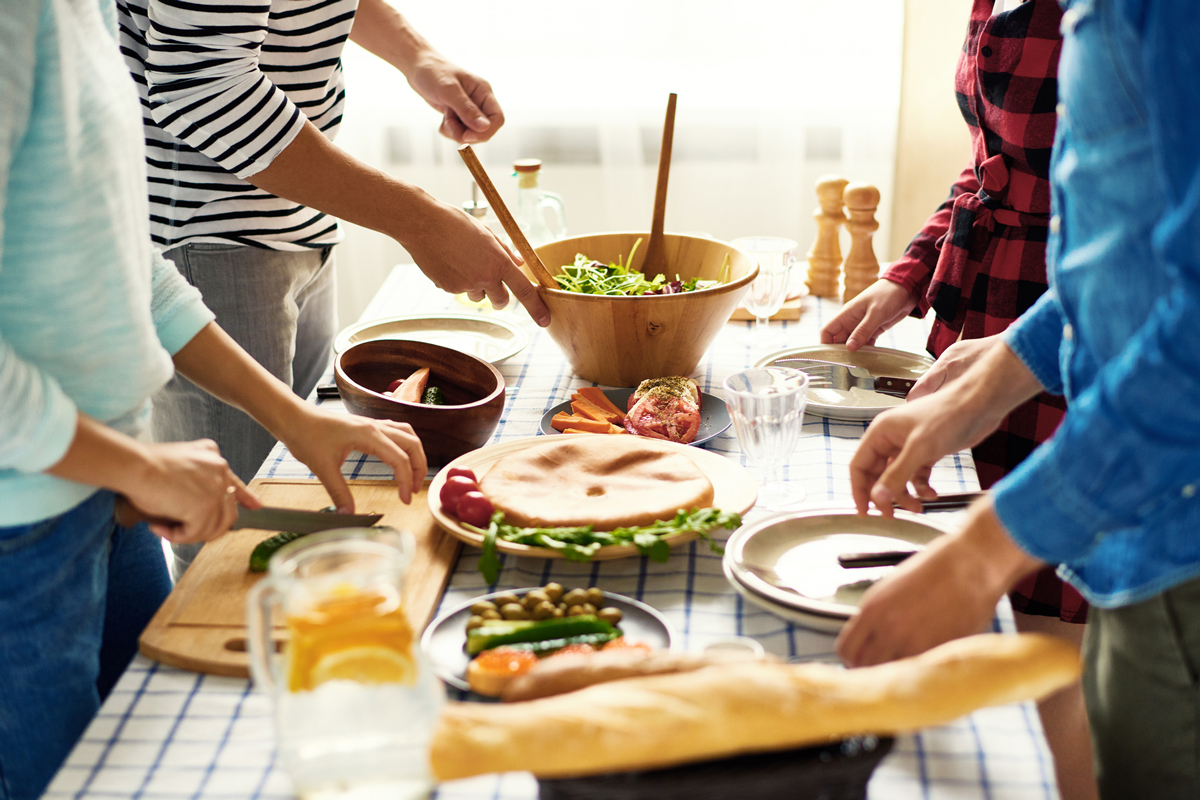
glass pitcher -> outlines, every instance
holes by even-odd
[[[270,561],[268,575],[253,588],[247,598],[249,656],[254,682],[272,697],[279,757],[299,794],[306,799],[349,798],[402,800],[427,796],[433,784],[428,755],[429,740],[444,698],[444,689],[422,654],[400,598],[404,574],[416,546],[411,534],[387,528],[335,530],[304,537],[282,548]],[[287,640],[279,648],[277,630],[287,629]]]
[[[541,160],[532,158],[513,161],[518,180],[517,205],[514,218],[532,247],[537,247],[565,237],[567,231],[564,205],[561,195],[538,188],[538,182]]]

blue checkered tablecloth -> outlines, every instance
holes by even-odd
[[[199,675],[159,665],[139,657],[124,675],[50,787],[46,798],[291,798],[291,783],[276,764],[269,701],[245,680]],[[834,660],[832,636],[796,627],[743,601],[722,576],[720,558],[699,541],[678,549],[666,564],[639,558],[584,564],[565,561],[506,557],[497,588],[517,588],[556,580],[566,585],[592,584],[645,601],[660,610],[674,627],[680,647],[697,650],[710,640],[736,635],[752,636],[774,655],[797,660]],[[1051,800],[1058,797],[1051,761],[1033,704],[1026,703],[981,710],[952,724],[901,738],[874,775],[869,790],[872,800],[926,799]],[[519,310],[501,312],[500,317],[521,324],[532,336],[531,346],[499,366],[507,385],[506,409],[492,442],[535,435],[542,415],[585,383],[573,375],[554,342]],[[850,503],[848,464],[866,424],[809,417],[784,477],[805,487],[810,504]],[[363,320],[420,312],[474,313],[431,285],[413,265],[401,265],[391,274],[363,316]],[[718,393],[725,376],[752,365],[762,354],[739,341],[752,324],[729,323],[694,374],[704,390]],[[435,795],[446,800],[530,800],[537,795],[536,781],[527,774],[515,773],[443,783]],[[819,330],[838,305],[806,297],[801,321],[771,324],[793,346],[817,343]],[[466,548],[441,603],[446,609],[490,589],[477,571],[478,550]],[[944,492],[979,488],[968,452],[944,459],[934,469],[933,484]],[[880,339],[878,345],[922,352],[926,330],[918,320],[907,319]],[[312,478],[311,472],[277,445],[258,476]],[[390,479],[390,475],[379,461],[353,453],[343,470],[348,477]],[[745,463],[732,429],[707,444],[709,449]],[[1000,605],[997,627],[1012,630],[1007,604]]]

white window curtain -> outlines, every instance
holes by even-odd
[[[736,2],[513,0],[395,3],[416,28],[453,61],[490,80],[505,110],[507,125],[489,142],[475,149],[507,202],[516,202],[511,162],[520,157],[542,158],[541,186],[564,196],[569,233],[649,229],[662,121],[668,93],[679,94],[666,220],[667,231],[707,233],[724,240],[747,234],[794,237],[804,253],[815,235],[813,186],[818,176],[830,172],[876,185],[883,193],[875,251],[883,261],[888,238],[899,99],[903,9],[901,0],[743,0]],[[452,143],[436,134],[440,118],[409,89],[400,73],[358,48],[348,46],[345,57],[349,102],[339,144],[356,156],[457,205],[470,198],[471,180]],[[399,245],[378,234],[347,225],[347,242],[339,248],[340,312],[344,324],[356,318],[393,264],[410,260]]]

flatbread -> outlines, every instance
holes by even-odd
[[[639,526],[674,517],[679,509],[705,508],[712,505],[714,493],[710,480],[691,459],[662,444],[632,436],[573,435],[558,437],[499,459],[485,475],[480,486],[498,510],[504,511],[506,522],[523,527],[554,527],[592,524],[595,530],[607,531],[620,527]]]

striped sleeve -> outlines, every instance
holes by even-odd
[[[160,127],[241,179],[264,170],[298,134],[305,122],[304,115],[279,87],[275,86],[259,68],[260,52],[268,33],[271,7],[267,0],[227,0],[215,5],[179,0],[158,0],[150,3],[145,72],[150,113]]]

